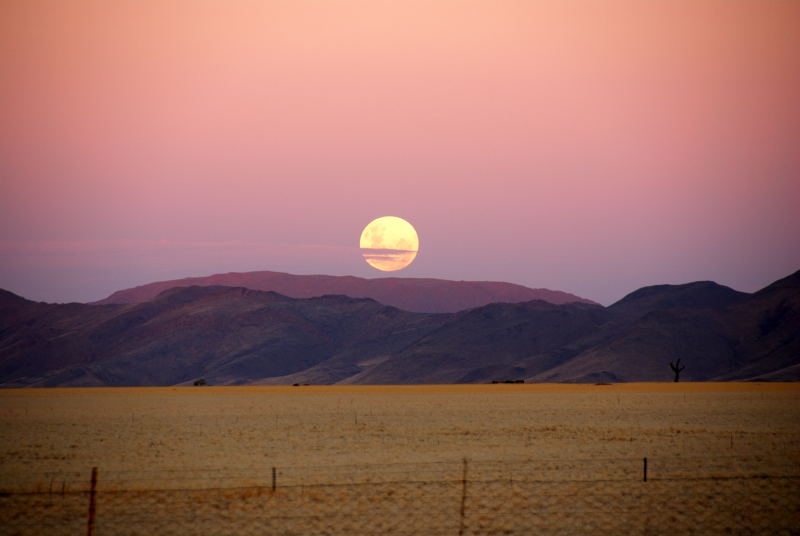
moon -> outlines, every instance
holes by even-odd
[[[410,265],[416,257],[419,249],[419,242],[418,235],[414,227],[407,221],[401,218],[393,216],[385,216],[372,220],[363,230],[360,237],[360,248],[364,259],[369,265],[378,270],[388,272],[400,270]]]

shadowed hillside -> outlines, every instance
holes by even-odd
[[[284,383],[468,383],[513,380],[548,382],[672,381],[669,363],[680,358],[686,367],[682,380],[800,380],[800,275],[799,271],[755,293],[747,295],[710,282],[640,288],[610,307],[584,303],[553,304],[538,300],[521,303],[496,303],[455,313],[414,313],[381,304],[373,300],[335,295],[301,299],[239,287],[201,286],[172,288],[143,303],[98,305],[36,303],[0,290],[0,386],[139,385],[167,385],[189,383],[201,377],[211,384]]]
[[[145,303],[130,305],[53,305],[28,303],[19,305],[17,296],[4,296],[3,302],[17,304],[13,311],[3,317],[0,374],[4,383],[26,385],[170,385],[205,376],[217,383],[240,383],[302,371],[326,360],[354,353],[363,356],[393,352],[413,342],[445,321],[447,317],[405,312],[381,305],[372,300],[333,296],[299,300],[272,293],[232,287],[187,287],[171,289]],[[10,308],[0,305],[0,312]]]
[[[349,276],[297,275],[267,271],[231,273],[158,282],[116,292],[97,304],[139,303],[148,301],[167,289],[182,286],[234,286],[276,292],[293,298],[308,298],[334,294],[360,298],[370,298],[384,304],[415,312],[453,312],[497,302],[515,303],[538,299],[557,304],[575,302],[594,303],[589,300],[564,292],[545,289],[533,289],[519,285],[501,282],[469,281],[454,281],[425,278],[398,278],[394,277],[370,279]]]

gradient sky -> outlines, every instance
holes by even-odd
[[[790,0],[589,1],[557,0],[217,0],[5,0],[0,3],[0,287],[39,301],[91,301],[119,289],[158,280],[231,271],[273,270],[304,274],[383,276],[365,263],[357,247],[362,227],[377,216],[394,215],[408,219],[420,233],[420,251],[415,263],[395,276],[504,281],[568,291],[609,305],[642,285],[710,280],[751,292],[800,268],[800,4]]]

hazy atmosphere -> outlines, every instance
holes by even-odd
[[[274,270],[302,274],[381,276],[361,259],[358,240],[364,224],[381,215],[407,218],[420,234],[416,261],[397,276],[498,281],[567,291],[607,305],[640,286],[710,279],[749,293],[800,268],[800,60],[800,3],[784,1],[372,1],[51,1],[5,0],[0,11],[0,286],[34,300],[95,301],[119,289],[158,280],[231,271]]]

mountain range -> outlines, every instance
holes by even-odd
[[[209,384],[454,383],[480,383],[493,381],[584,382],[673,381],[670,365],[680,359],[685,368],[680,380],[722,380],[800,381],[800,270],[754,293],[742,293],[709,281],[641,288],[608,307],[581,300],[554,304],[539,299],[514,303],[492,303],[453,312],[412,312],[369,298],[333,294],[301,298],[239,286],[172,286],[149,298],[108,299],[96,304],[51,304],[34,302],[0,290],[0,386],[189,385],[201,378]]]
[[[115,292],[96,304],[118,304],[139,303],[151,300],[165,290],[180,286],[229,286],[271,291],[293,298],[308,298],[326,295],[344,295],[355,298],[371,298],[385,305],[393,306],[407,311],[436,313],[453,312],[497,302],[523,302],[537,299],[556,304],[576,302],[595,303],[569,293],[540,288],[536,289],[504,282],[482,281],[455,281],[427,278],[405,278],[391,277],[368,279],[351,276],[299,275],[269,271],[237,272],[156,282]]]

